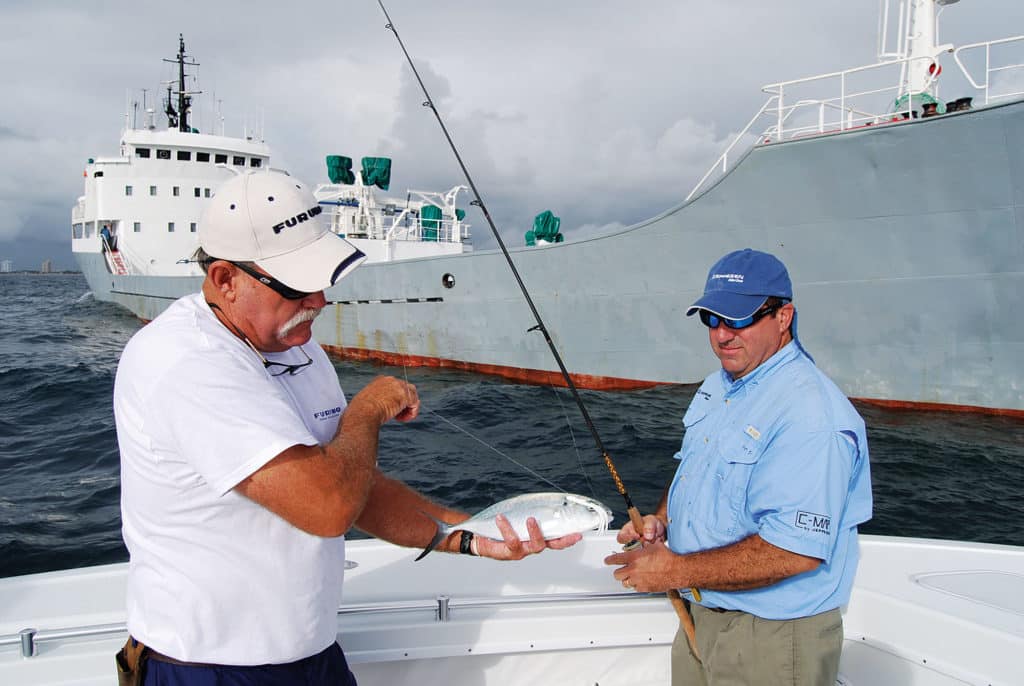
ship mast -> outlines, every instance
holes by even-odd
[[[939,70],[938,55],[951,49],[952,45],[938,45],[937,17],[944,7],[960,0],[900,0],[897,21],[897,44],[895,52],[885,52],[890,0],[882,0],[883,4],[881,17],[880,58],[888,57],[907,60],[902,69],[900,96],[925,93],[936,96],[936,78]]]
[[[182,132],[192,132],[188,120],[191,109],[192,96],[201,93],[201,91],[190,92],[186,90],[185,79],[185,66],[200,66],[196,61],[186,61],[186,56],[183,35],[179,33],[179,49],[176,59],[172,60],[164,59],[165,62],[177,63],[178,67],[177,111],[172,104],[172,82],[167,83],[167,103],[165,112],[168,117],[168,128],[176,128]]]

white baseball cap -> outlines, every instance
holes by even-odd
[[[266,170],[242,173],[221,185],[200,218],[198,233],[200,246],[210,257],[237,262],[253,262],[273,277],[293,289],[311,293],[327,289],[356,268],[366,257],[361,251],[330,230],[322,215],[323,209],[304,184],[282,172]]]

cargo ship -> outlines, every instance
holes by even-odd
[[[891,405],[972,410],[1024,416],[1024,327],[1021,304],[1024,276],[1024,94],[1011,85],[1024,74],[1024,35],[959,46],[938,42],[937,17],[952,0],[903,0],[888,13],[880,46],[878,62],[837,72],[766,85],[766,103],[679,205],[621,231],[574,241],[537,241],[509,252],[575,382],[585,389],[628,389],[698,382],[716,366],[702,327],[684,314],[700,293],[708,267],[726,252],[745,246],[772,252],[785,261],[793,278],[802,341],[819,365],[851,397]],[[339,357],[399,365],[459,368],[531,383],[565,383],[501,251],[472,249],[457,186],[447,193],[408,192],[405,198],[386,199],[379,158],[365,158],[357,175],[339,155],[331,162],[338,179],[315,189],[333,227],[371,257],[356,272],[326,292],[329,304],[313,326],[317,342]],[[197,244],[195,230],[207,193],[236,169],[270,166],[269,151],[262,142],[198,134],[187,127],[188,94],[182,77],[166,130],[124,128],[119,156],[94,159],[86,168],[85,193],[72,210],[73,250],[95,296],[125,306],[145,321],[154,318],[175,298],[198,289],[202,274],[188,261]],[[943,69],[960,71],[971,92],[939,97]]]

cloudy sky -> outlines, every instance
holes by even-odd
[[[387,7],[504,238],[518,246],[536,214],[548,208],[560,217],[567,240],[629,225],[678,204],[765,101],[762,85],[875,62],[879,0],[716,0],[648,0],[644,2],[556,0],[386,0]],[[464,180],[374,0],[291,3],[225,0],[155,3],[90,0],[3,0],[0,4],[0,85],[0,259],[14,259],[16,268],[35,268],[47,257],[59,268],[73,268],[68,241],[70,208],[82,191],[82,170],[88,157],[116,154],[130,91],[152,103],[173,68],[161,60],[175,55],[179,31],[196,62],[199,96],[192,124],[207,132],[218,126],[214,105],[219,103],[227,135],[241,135],[245,126],[261,127],[276,165],[311,183],[326,181],[324,155],[389,156],[394,159],[391,192],[402,197],[406,189],[444,190]],[[960,45],[1024,32],[1024,4],[1018,0],[964,0],[943,12],[939,38]],[[947,57],[942,96],[969,95]],[[469,208],[476,246],[494,247],[480,211]]]

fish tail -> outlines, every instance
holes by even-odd
[[[421,511],[428,518],[435,522],[437,529],[432,539],[420,554],[414,561],[419,561],[438,546],[447,536],[452,530],[450,525],[437,519],[430,515]]]

